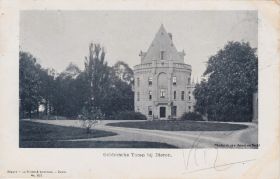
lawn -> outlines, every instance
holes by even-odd
[[[106,125],[110,126],[121,127],[135,128],[144,129],[155,130],[176,131],[230,131],[239,130],[247,128],[247,125],[237,124],[220,123],[208,122],[185,121],[181,120],[153,120],[155,121],[150,121],[132,122],[128,122],[110,123]]]
[[[168,144],[156,142],[136,141],[51,141],[39,142],[35,142],[29,141],[31,142],[23,142],[21,146],[23,148],[175,148],[177,147]]]
[[[28,121],[20,121],[20,132],[19,136],[20,136],[19,146],[22,148],[175,148],[177,147],[167,144],[158,142],[136,141],[71,141],[77,139],[82,139],[104,137],[117,135],[116,133],[99,130],[91,130],[91,134],[87,134],[85,129],[73,127],[69,127],[54,125],[40,123]],[[70,140],[68,141],[61,141],[63,140]]]
[[[20,141],[20,147],[22,146],[24,142],[28,142],[41,141],[54,141],[59,140],[76,139],[80,139],[93,138],[109,136],[117,135],[116,133],[99,130],[91,130],[91,133],[87,134],[85,129],[73,127],[68,127],[53,125],[34,122],[28,121],[20,121],[19,131]]]

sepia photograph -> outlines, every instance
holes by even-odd
[[[93,11],[67,11],[33,10],[20,12],[19,81],[19,147],[24,148],[187,148],[219,148],[258,149],[258,15],[257,11]]]

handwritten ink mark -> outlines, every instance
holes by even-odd
[[[187,173],[192,173],[201,171],[206,170],[207,170],[219,167],[227,166],[241,163],[243,164],[254,161],[255,160],[257,159],[248,159],[250,160],[246,160],[237,162],[233,162],[219,165],[211,167],[198,169],[196,170],[190,171]]]

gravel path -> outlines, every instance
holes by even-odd
[[[86,139],[77,139],[76,141],[114,141],[141,141],[160,142],[169,144],[175,146],[179,148],[214,148],[216,144],[236,144],[257,144],[257,125],[252,123],[246,124],[249,126],[247,129],[234,131],[205,132],[201,132],[197,131],[196,132],[190,131],[166,131],[141,129],[131,128],[118,127],[106,126],[107,123],[122,122],[129,122],[127,121],[111,121],[102,121],[95,127],[96,129],[118,133],[118,135],[114,136],[96,138]],[[33,120],[31,121],[64,126],[80,127],[81,125],[80,121],[74,120]],[[138,120],[134,122],[139,122]]]

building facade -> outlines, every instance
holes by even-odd
[[[135,96],[134,101],[135,111],[140,112],[148,117],[148,119],[170,119],[179,118],[184,113],[193,111],[195,101],[193,96],[194,82],[191,82],[191,75],[192,69],[190,65],[184,63],[185,51],[178,52],[173,43],[172,38],[172,34],[167,33],[163,25],[162,24],[150,46],[146,52],[140,52],[141,62],[139,65],[134,66],[134,88]]]

